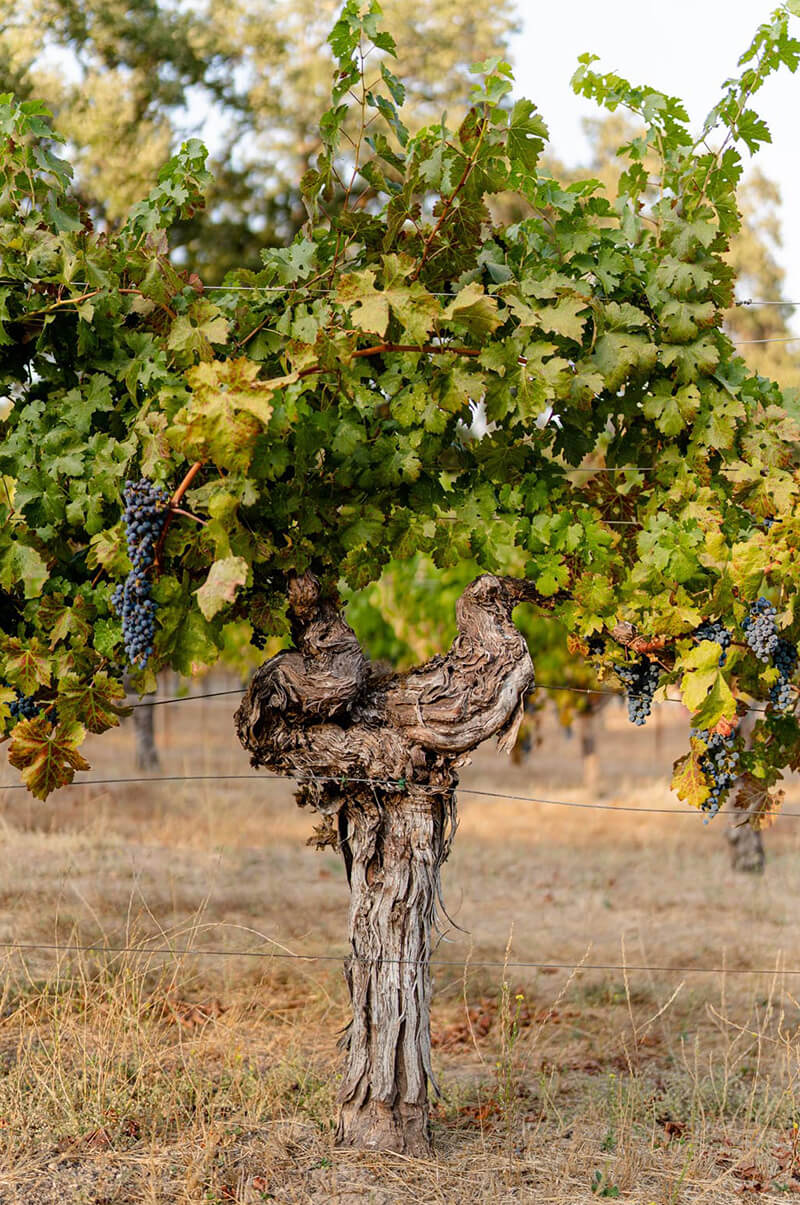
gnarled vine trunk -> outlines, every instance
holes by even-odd
[[[337,1141],[344,1145],[422,1155],[430,1150],[428,1086],[432,1081],[430,1051],[431,951],[440,891],[440,872],[455,830],[457,769],[469,751],[494,734],[506,752],[513,746],[521,719],[524,694],[533,687],[533,668],[525,641],[510,619],[514,605],[525,599],[542,601],[526,582],[483,574],[464,591],[456,606],[458,634],[449,652],[403,674],[393,674],[367,660],[334,599],[321,597],[317,580],[310,573],[290,580],[289,599],[295,648],[277,655],[258,669],[236,716],[237,732],[254,765],[298,777],[297,802],[321,813],[316,843],[341,849],[351,890],[350,952],[345,969],[354,1014],[345,1036],[346,1064],[341,1090]]]

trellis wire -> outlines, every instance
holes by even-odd
[[[200,292],[219,291],[234,293],[239,292],[288,293],[308,291],[308,286],[250,286],[204,285]],[[733,346],[782,342],[800,341],[800,334],[795,336],[773,337],[758,339],[730,340]],[[727,309],[749,306],[780,305],[795,308],[800,306],[800,302],[759,301],[750,299],[733,302]],[[56,284],[60,282],[9,280],[0,280],[0,285],[14,285],[21,288],[31,284]],[[314,296],[324,296],[332,294],[337,290],[314,290]],[[433,296],[451,299],[457,295],[450,293],[434,292]],[[89,288],[88,282],[71,282],[76,288]],[[81,296],[66,298],[65,302],[81,303]],[[586,301],[592,300],[605,300],[605,298],[594,295]],[[93,296],[104,290],[92,290]]]
[[[246,957],[314,962],[341,962],[346,959],[354,962],[390,965],[425,965],[429,960],[433,967],[453,967],[531,969],[582,971],[606,971],[686,974],[691,973],[757,975],[800,975],[800,968],[731,968],[724,966],[653,966],[626,963],[614,964],[607,963],[515,961],[505,960],[475,961],[470,958],[459,960],[439,960],[433,954],[430,959],[366,958],[353,954],[301,954],[287,951],[239,950],[193,947],[157,947],[18,942],[0,942],[0,949],[15,950],[43,950],[68,953],[111,953],[116,954],[225,957]]]
[[[206,284],[199,282],[203,285],[200,291],[287,293],[311,291],[312,286],[303,284],[285,285],[246,285]],[[0,285],[13,285],[20,287],[43,285],[65,287],[70,284],[76,288],[85,288],[95,287],[86,281],[77,281],[67,282],[49,281],[42,278],[32,278],[24,279],[6,278],[0,280]],[[770,300],[746,298],[735,300],[727,309],[754,306],[782,306],[794,308],[800,307],[800,302],[777,300]],[[338,290],[313,288],[314,293],[322,296],[335,294]],[[452,298],[457,295],[449,292],[431,292],[432,296]],[[585,300],[614,300],[604,295],[593,294]]]
[[[622,699],[648,697],[614,690],[608,690],[601,687],[579,688],[565,684],[536,682],[531,693],[536,690],[561,691],[589,695],[596,694],[614,697]],[[217,697],[244,694],[248,688],[243,687],[234,689],[161,699],[155,699],[151,702],[144,701],[128,704],[130,708],[148,707],[199,700]],[[766,714],[767,708],[747,706],[743,710],[760,714]],[[681,699],[665,698],[660,702],[683,705]]]
[[[309,778],[303,779],[297,775],[273,773],[250,774],[155,775],[143,777],[128,777],[105,779],[76,779],[57,790],[86,786],[131,785],[146,783],[246,781],[258,782],[279,781],[294,781],[302,785],[329,783],[365,785],[398,791],[405,789],[405,781],[343,775],[318,775],[309,770]],[[703,811],[696,809],[686,811],[670,808],[656,808],[588,802],[569,801],[523,795],[511,792],[497,792],[458,785],[455,793],[519,802],[571,808],[640,814],[656,814],[695,818]],[[28,790],[24,782],[0,786],[0,792]],[[800,819],[800,812],[788,812],[780,810],[778,816]],[[434,793],[423,788],[421,793]]]

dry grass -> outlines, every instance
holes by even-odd
[[[602,759],[607,803],[676,808],[677,816],[582,811],[463,795],[460,828],[444,887],[454,927],[439,952],[434,1030],[441,1097],[434,1110],[437,1157],[427,1162],[342,1153],[332,1145],[338,1037],[348,1013],[337,963],[301,963],[257,955],[344,951],[347,894],[338,860],[304,846],[314,819],[294,807],[288,783],[177,783],[70,789],[43,805],[6,791],[0,830],[0,941],[140,946],[147,954],[11,951],[4,960],[0,1007],[0,1203],[337,1202],[557,1202],[561,1205],[618,1198],[640,1205],[784,1200],[800,1191],[800,978],[783,973],[800,965],[795,919],[800,909],[800,821],[782,820],[768,835],[768,874],[757,880],[731,872],[720,820],[707,828],[676,805],[663,785],[669,760],[680,750],[684,722],[677,707],[657,732],[629,732],[619,712],[607,713]],[[160,738],[169,773],[247,772],[230,730],[230,700],[162,709]],[[475,787],[582,801],[576,744],[553,730],[524,767],[511,767],[482,752],[463,780]],[[130,734],[123,732],[96,743],[93,775],[126,775],[131,769]],[[513,963],[583,961],[629,970],[550,972]],[[254,951],[249,958],[153,954],[163,948]],[[726,973],[642,972],[636,966],[727,967]],[[791,783],[787,806],[800,812],[800,790]],[[743,968],[768,968],[766,975],[736,975]]]

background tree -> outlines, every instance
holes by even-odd
[[[169,237],[183,264],[214,284],[231,268],[259,268],[261,249],[289,242],[306,218],[298,183],[321,148],[318,117],[327,106],[332,58],[326,38],[341,3],[337,0],[209,0],[180,8],[165,0],[21,0],[0,24],[0,90],[43,99],[55,115],[55,126],[73,148],[79,198],[96,219],[117,224],[149,189],[161,164],[189,136],[205,130],[212,141],[211,180],[204,208],[178,218]],[[514,24],[514,0],[502,0],[479,13],[456,0],[432,0],[422,8],[408,0],[385,0],[386,19],[402,50],[395,70],[406,86],[411,129],[439,119],[444,109],[456,125],[465,111],[470,65],[496,54],[504,57]],[[344,138],[356,136],[358,117],[356,113],[344,125]],[[341,101],[357,107],[347,92]]]
[[[736,283],[727,255],[738,224],[739,143],[754,151],[769,135],[750,103],[770,72],[800,63],[785,9],[761,26],[699,135],[692,134],[681,102],[580,61],[574,87],[612,109],[625,105],[643,122],[612,200],[593,179],[564,186],[536,169],[547,132],[531,101],[511,102],[511,70],[501,59],[485,63],[459,128],[440,122],[410,136],[398,109],[403,93],[377,6],[348,1],[329,38],[336,61],[331,105],[320,125],[321,150],[302,183],[310,224],[289,246],[266,252],[261,272],[242,271],[212,304],[169,258],[168,226],[198,211],[209,180],[202,146],[187,142],[117,231],[100,233],[78,204],[40,105],[0,101],[0,365],[4,400],[0,468],[0,710],[11,763],[41,798],[87,767],[80,743],[118,722],[127,659],[144,694],[160,667],[190,674],[218,658],[231,623],[248,621],[257,640],[289,633],[294,647],[264,661],[237,715],[237,730],[254,763],[299,778],[298,802],[319,812],[318,838],[341,848],[351,888],[349,981],[353,1007],[339,1129],[340,1141],[416,1152],[428,1148],[430,952],[441,865],[451,846],[458,761],[485,737],[512,742],[534,669],[511,610],[524,600],[567,630],[572,651],[627,686],[632,715],[643,722],[655,689],[676,686],[694,721],[675,771],[676,793],[712,818],[744,767],[754,820],[776,809],[781,772],[800,763],[797,705],[799,435],[778,385],[748,371],[724,327]],[[386,565],[421,551],[442,571],[472,561],[484,572],[458,596],[456,638],[448,653],[398,676],[369,661],[343,615],[340,590],[377,582]],[[532,216],[509,226],[493,223],[487,197],[522,195]],[[767,698],[745,749],[737,728],[754,700]],[[347,141],[353,94],[369,136]],[[488,424],[480,439],[462,435],[479,402]],[[658,154],[657,197],[644,161]]]

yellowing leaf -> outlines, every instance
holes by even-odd
[[[730,718],[736,713],[736,701],[719,666],[719,658],[722,651],[720,645],[713,641],[703,640],[681,660],[680,666],[684,671],[681,681],[681,694],[683,703],[693,714],[693,725],[698,728],[712,728],[723,718]]]
[[[2,649],[6,656],[6,665],[5,674],[11,685],[18,687],[23,694],[31,695],[38,686],[46,686],[50,684],[51,672],[48,656],[35,639],[23,645],[18,639],[14,638],[3,641]]]
[[[89,770],[89,764],[78,751],[78,747],[82,742],[86,734],[84,727],[76,723],[60,723],[53,727],[45,716],[40,715],[32,719],[20,721],[13,730],[9,747],[8,759],[10,764],[21,771],[23,781],[34,796],[43,800],[53,791],[72,782],[76,770]]]
[[[375,288],[376,273],[368,269],[360,272],[344,275],[340,280],[336,296],[337,301],[350,308],[350,320],[358,329],[384,336],[389,322],[389,305],[386,295]]]
[[[24,595],[26,599],[38,597],[49,576],[47,564],[38,550],[20,540],[15,540],[0,562],[0,583],[7,588],[13,587],[17,582],[22,581],[24,585]]]
[[[206,299],[200,299],[192,304],[187,314],[179,315],[173,323],[167,344],[170,349],[191,357],[196,355],[202,360],[210,360],[213,356],[212,344],[225,344],[230,324],[219,309]]]
[[[170,442],[198,459],[210,459],[220,466],[245,471],[249,466],[255,443],[272,416],[273,410],[271,399],[278,390],[297,379],[296,374],[267,381],[258,379],[259,365],[245,357],[199,364],[185,374],[193,392],[189,403],[179,411],[168,431]]]
[[[679,799],[693,807],[700,808],[709,797],[710,793],[705,777],[700,768],[696,752],[690,752],[675,762],[671,784]]]
[[[736,713],[736,700],[722,672],[718,670],[704,699],[693,716],[693,725],[700,729],[713,729],[723,719],[731,719]]]
[[[476,282],[471,282],[449,303],[442,315],[443,320],[455,323],[477,336],[489,335],[501,325],[503,320],[498,313],[498,304],[496,299],[485,294],[482,286]]]
[[[588,317],[588,307],[584,298],[566,297],[561,299],[554,305],[544,305],[538,308],[538,324],[543,331],[556,334],[578,342],[582,340],[584,330]],[[579,316],[583,311],[584,317]]]
[[[99,671],[90,681],[80,680],[77,675],[69,675],[59,683],[58,698],[58,716],[64,722],[82,722],[90,732],[101,733],[119,724],[119,717],[132,714],[130,708],[125,706],[125,691],[120,682]]]
[[[232,556],[218,560],[212,565],[205,583],[197,591],[198,604],[203,615],[207,620],[211,620],[222,608],[235,600],[237,589],[246,584],[248,573],[248,564],[242,557]]]

